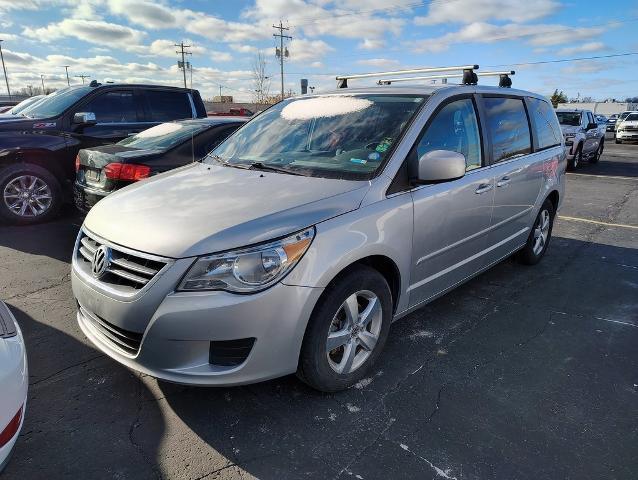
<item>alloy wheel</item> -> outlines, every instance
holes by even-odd
[[[48,211],[51,206],[53,199],[51,188],[42,178],[34,175],[22,175],[11,180],[5,187],[3,193],[3,197],[6,207],[13,213],[21,217],[36,217],[41,215]]]
[[[353,372],[363,365],[372,353],[378,341],[382,325],[382,312],[381,303],[377,295],[367,289],[352,294],[342,303],[334,317],[330,326],[326,343],[327,358],[330,366],[337,374],[348,374]]]
[[[536,223],[534,229],[534,241],[532,250],[534,254],[538,256],[543,250],[547,242],[549,234],[550,222],[550,213],[546,210],[542,210],[539,215]]]

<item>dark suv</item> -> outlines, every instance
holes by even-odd
[[[55,216],[61,204],[71,197],[73,182],[75,178],[75,159],[79,149],[114,143],[163,122],[181,119],[206,117],[205,107],[197,90],[160,86],[123,84],[101,84],[93,81],[90,85],[74,86],[57,91],[24,110],[15,118],[0,120],[0,219],[16,224],[31,224],[50,219]]]

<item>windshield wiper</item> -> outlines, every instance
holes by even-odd
[[[299,172],[293,171],[289,169],[268,165],[261,162],[256,162],[249,164],[246,168],[254,170],[269,171],[299,176],[306,176]]]

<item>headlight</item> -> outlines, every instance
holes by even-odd
[[[283,278],[298,262],[307,250],[311,243],[315,233],[314,227],[307,229],[280,240],[248,248],[220,253],[198,258],[189,270],[179,286],[179,290],[191,291],[210,290],[222,290],[239,293],[249,293],[264,289],[274,284]]]

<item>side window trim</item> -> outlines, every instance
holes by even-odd
[[[482,99],[493,98],[504,98],[520,100],[522,102],[527,121],[529,136],[530,148],[530,152],[519,157],[509,158],[499,162],[495,161],[493,157],[493,148],[490,148],[490,166],[501,164],[527,156],[535,153],[534,144],[534,136],[530,119],[530,115],[525,101],[525,97],[519,95],[509,94],[494,94],[490,93],[488,94],[482,94]],[[488,123],[487,112],[485,116],[487,128],[486,127],[487,135],[490,140],[490,147],[492,147],[492,133]]]
[[[188,97],[191,108],[191,113],[192,117],[190,118],[197,118],[197,114],[196,109],[192,96],[191,91],[187,92],[187,97]]]

